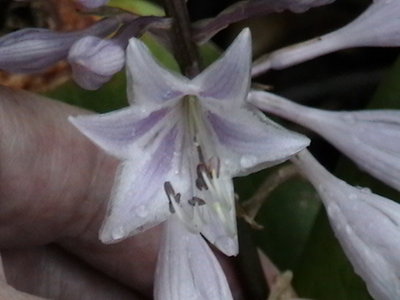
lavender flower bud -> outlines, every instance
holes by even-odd
[[[263,92],[251,92],[249,99],[251,102],[261,109],[278,115],[300,124],[318,133],[351,159],[362,169],[396,189],[400,191],[400,111],[392,110],[372,110],[349,112],[334,112],[326,111],[305,107],[277,96]]]
[[[298,166],[300,171],[308,178],[317,190],[327,211],[331,226],[345,253],[352,264],[356,272],[366,283],[368,290],[375,300],[387,300],[400,299],[400,217],[400,205],[388,199],[372,193],[367,189],[353,187],[335,177],[328,172],[309,154],[306,149],[291,160]]]
[[[96,8],[106,4],[109,0],[78,0],[79,4],[80,3],[87,8]]]
[[[55,32],[48,29],[32,28],[23,29],[4,36],[0,38],[0,68],[9,72],[28,73],[40,72],[60,60],[66,58],[69,49],[75,41],[87,35],[101,36],[105,36],[115,31],[120,22],[115,18],[110,18],[99,22],[84,30],[73,32]]]
[[[94,90],[99,88],[105,83],[111,79],[113,75],[122,69],[125,63],[125,50],[128,44],[130,38],[142,35],[146,29],[154,24],[163,24],[169,22],[165,18],[147,16],[143,17],[139,17],[128,23],[123,26],[115,37],[109,40],[105,40],[91,36],[86,37],[74,43],[69,52],[68,59],[72,67],[73,79],[83,88],[90,90]]]
[[[282,69],[314,58],[325,54],[344,49],[355,47],[373,46],[374,47],[395,47],[400,46],[400,1],[394,0],[375,0],[359,17],[347,25],[333,32],[317,38],[281,49],[261,57],[253,63],[252,75],[256,76],[270,69]]]
[[[89,90],[94,90],[99,88],[106,82],[110,80],[112,76],[123,68],[125,61],[125,50],[117,43],[112,40],[105,40],[92,36],[87,36],[75,42],[71,48],[68,56],[68,60],[72,68],[72,75],[74,80],[82,87]]]
[[[279,3],[285,3],[289,10],[290,10],[296,13],[301,13],[306,11],[312,7],[316,7],[324,5],[329,4],[335,1],[336,0],[287,0],[283,1],[277,1],[277,5]]]

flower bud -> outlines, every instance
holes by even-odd
[[[252,72],[253,76],[258,75],[270,69],[282,69],[317,57],[325,54],[344,49],[355,47],[395,47],[400,46],[400,21],[399,17],[400,11],[400,1],[396,0],[375,0],[359,17],[347,25],[335,31],[308,41],[284,48],[263,56],[254,62]]]
[[[327,140],[356,163],[362,169],[394,188],[400,191],[400,111],[394,110],[371,110],[348,112],[333,112],[310,108],[300,105],[269,93],[261,92],[252,92],[248,100],[261,109],[275,114],[300,124],[319,134]]]
[[[391,200],[372,193],[368,190],[351,186],[335,177],[324,169],[307,151],[304,150],[291,160],[298,166],[300,171],[308,178],[317,190],[327,211],[331,226],[345,253],[352,264],[356,272],[364,280],[371,295],[378,300],[387,300],[400,299],[400,283],[399,279],[400,273],[400,205]]]
[[[70,50],[68,57],[68,60],[72,68],[72,75],[75,82],[85,89],[92,90],[98,89],[100,87],[106,82],[110,80],[112,76],[123,68],[125,61],[125,50],[117,43],[112,40],[106,40],[91,36],[87,36],[74,43]]]
[[[0,68],[9,72],[26,73],[32,73],[42,71],[58,61],[64,59],[68,54],[68,50],[75,41],[87,35],[101,36],[105,36],[115,31],[120,22],[115,18],[110,18],[99,22],[84,30],[73,32],[55,32],[48,29],[36,28],[29,28],[20,30],[6,35],[0,38]]]
[[[92,9],[92,8],[96,8],[106,4],[109,0],[78,0],[78,2],[87,8]]]

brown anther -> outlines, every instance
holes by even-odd
[[[195,205],[201,206],[206,204],[205,200],[202,199],[198,197],[195,196],[193,197],[192,198],[188,200],[188,203],[192,206],[197,206]]]
[[[204,189],[207,190],[208,190],[208,188],[204,181],[204,179],[200,177],[198,177],[197,179],[196,177],[195,184],[198,190],[200,190],[200,191]]]
[[[175,213],[175,210],[172,201],[176,202],[178,204],[180,203],[181,195],[180,193],[175,193],[175,192],[170,182],[165,182],[164,185],[164,189],[166,194],[168,198],[169,204],[169,209],[171,213]]]

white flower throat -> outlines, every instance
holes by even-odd
[[[211,137],[212,134],[205,123],[203,110],[199,101],[195,96],[185,96],[181,102],[182,109],[186,131],[185,138],[188,162],[190,176],[192,181],[190,195],[187,199],[182,199],[182,195],[179,191],[175,191],[170,181],[164,182],[164,187],[169,203],[170,212],[175,213],[190,231],[195,232],[201,232],[203,225],[209,222],[209,213],[213,214],[219,219],[225,230],[230,236],[234,236],[236,232],[236,223],[231,221],[230,215],[234,214],[234,195],[230,187],[232,183],[221,177],[221,161],[214,146],[214,142]],[[228,183],[229,188],[225,187]]]

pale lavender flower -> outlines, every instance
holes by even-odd
[[[99,7],[104,5],[108,3],[110,1],[108,0],[78,0],[76,1],[80,3],[87,8],[91,8],[90,9]]]
[[[200,234],[191,232],[187,230],[178,218],[172,217],[164,225],[164,233],[159,254],[155,280],[155,286],[154,295],[155,299],[170,300],[201,300],[205,299],[210,300],[226,300],[233,299],[224,274],[216,258],[207,244]]]
[[[353,266],[357,274],[361,276],[366,283],[369,292],[376,300],[387,300],[400,299],[400,205],[390,200],[372,193],[369,190],[351,186],[333,176],[320,165],[305,149],[292,160],[302,173],[308,178],[318,191],[328,214],[331,226],[343,249]]]
[[[217,33],[231,24],[258,16],[264,16],[273,13],[289,10],[297,13],[304,12],[311,8],[332,3],[335,0],[250,0],[246,1],[240,1],[228,7],[215,17],[201,20],[193,24],[193,39],[199,43],[205,43]]]
[[[147,28],[153,25],[161,25],[170,23],[168,19],[157,17],[139,17],[129,23],[124,25],[112,39],[103,39],[93,36],[87,36],[75,42],[71,47],[68,54],[68,61],[71,65],[73,78],[76,83],[82,87],[89,90],[96,90],[111,79],[113,75],[122,69],[125,64],[125,52],[128,42],[131,37],[136,37],[142,35]]]
[[[273,113],[300,124],[318,133],[351,159],[362,169],[396,189],[400,191],[400,111],[396,110],[373,110],[336,112],[332,111],[327,111],[306,107],[272,94],[264,92],[252,92],[249,96],[249,101],[261,109]]]
[[[125,49],[111,40],[106,40],[92,36],[87,36],[74,43],[71,48],[68,55],[68,62],[70,63],[72,70],[72,74],[74,81],[82,87],[89,90],[95,90],[111,79],[112,76],[123,68],[125,63]]]
[[[195,78],[190,79],[166,70],[156,63],[145,45],[135,38],[131,39],[127,51],[128,97],[131,107],[102,115],[94,115],[71,118],[72,123],[94,142],[111,154],[123,160],[113,192],[109,213],[100,232],[100,239],[104,242],[115,242],[160,223],[175,213],[192,232],[201,233],[226,254],[233,255],[237,253],[236,219],[232,177],[246,174],[281,162],[308,145],[309,139],[288,131],[267,119],[254,107],[245,102],[249,87],[251,46],[249,30],[244,30],[221,58]]]
[[[84,30],[72,32],[56,32],[48,29],[36,28],[29,28],[20,30],[6,35],[0,38],[0,68],[9,72],[26,73],[39,72],[44,70],[53,64],[67,57],[69,49],[74,42],[83,37],[89,35],[103,37],[115,31],[120,24],[119,18],[109,18],[101,21]]]
[[[400,1],[396,0],[375,0],[359,17],[347,25],[333,32],[299,44],[289,46],[266,55],[256,60],[253,65],[252,74],[255,76],[264,72],[270,69],[282,69],[314,58],[329,53],[339,50],[355,47],[395,47],[400,46]]]

